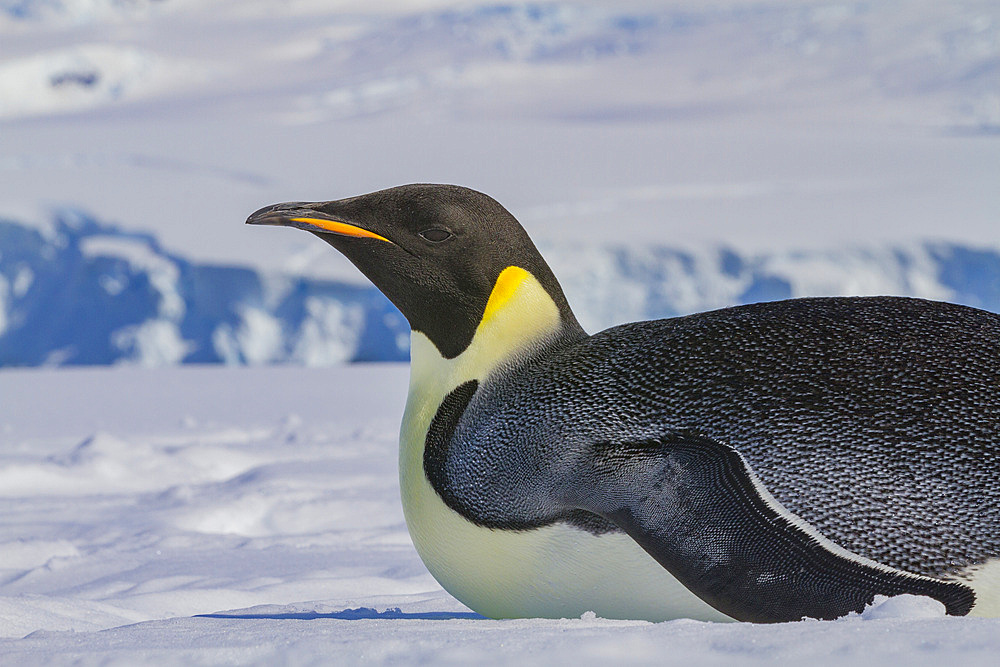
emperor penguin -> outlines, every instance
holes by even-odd
[[[911,594],[936,598],[950,615],[1000,615],[1000,316],[965,306],[903,297],[804,298],[734,307],[681,317],[620,325],[589,336],[581,327],[553,273],[514,216],[488,195],[454,185],[412,184],[336,201],[269,205],[250,216],[248,224],[291,226],[311,232],[345,255],[399,308],[411,327],[411,377],[400,437],[400,482],[405,519],[417,552],[438,582],[461,602],[487,617],[577,617],[590,610],[606,618],[782,621],[834,618],[862,610],[878,595]]]

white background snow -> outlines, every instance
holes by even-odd
[[[642,310],[651,290],[676,309],[724,304],[740,286],[708,266],[718,245],[770,264],[800,294],[814,292],[951,294],[932,271],[926,241],[996,249],[1000,191],[1000,7],[991,0],[838,2],[748,0],[530,3],[211,0],[0,0],[0,215],[57,238],[54,212],[70,207],[134,233],[152,233],[173,256],[204,264],[244,266],[264,274],[363,282],[353,268],[308,234],[240,226],[247,213],[275,201],[331,199],[413,181],[459,183],[489,192],[512,210],[545,248],[592,327]],[[767,626],[629,622],[598,619],[490,621],[474,617],[427,575],[410,544],[398,504],[394,444],[406,386],[405,364],[329,367],[0,369],[0,655],[0,662],[39,664],[426,662],[525,662],[842,663],[995,664],[1000,653],[1000,624],[992,620],[946,618],[920,600],[893,600],[857,618]],[[91,256],[125,256],[160,282],[159,318],[125,331],[140,363],[172,363],[187,350],[176,329],[176,266],[143,242],[95,237],[84,244]],[[328,312],[316,301],[297,361],[316,364],[347,358],[336,341],[353,336],[349,312]],[[277,326],[261,310],[219,340],[244,361],[275,359]],[[11,302],[42,277],[20,271],[0,285],[0,334]],[[659,269],[660,247],[682,248],[696,258],[694,270]]]

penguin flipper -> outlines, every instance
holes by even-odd
[[[762,622],[796,621],[805,617],[831,619],[862,610],[878,594],[890,596],[907,593],[932,597],[942,602],[950,615],[966,615],[975,603],[975,592],[967,586],[892,569],[842,549],[783,507],[769,494],[737,450],[715,440],[688,434],[678,434],[641,442],[603,443],[595,447],[591,478],[576,487],[585,490],[575,505],[605,517],[621,528],[692,592],[719,610],[739,620]]]

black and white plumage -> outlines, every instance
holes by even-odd
[[[622,325],[588,337],[578,325],[555,278],[515,219],[487,195],[454,186],[413,185],[334,202],[281,204],[257,211],[247,222],[298,226],[313,232],[344,253],[399,307],[413,327],[411,388],[401,434],[401,480],[406,517],[416,548],[443,586],[472,608],[491,616],[571,616],[592,610],[604,616],[658,620],[676,617],[770,621],[836,617],[863,608],[875,595],[918,594],[937,598],[950,613],[1000,615],[1000,316],[970,308],[915,299],[886,297],[801,299],[739,307],[673,319]]]

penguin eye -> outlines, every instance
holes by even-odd
[[[453,235],[447,230],[439,228],[431,228],[420,232],[419,235],[426,240],[434,243],[438,243],[444,241]]]

